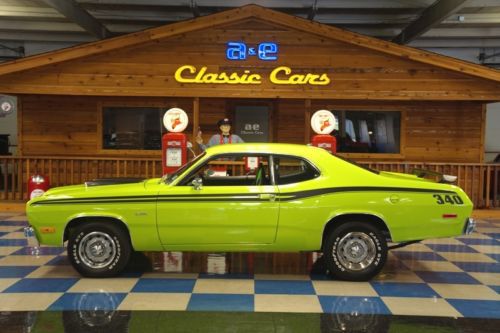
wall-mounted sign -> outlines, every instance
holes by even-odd
[[[170,132],[182,132],[187,128],[188,124],[188,117],[185,111],[179,108],[172,108],[165,112],[163,119],[163,123],[166,129]]]
[[[236,72],[229,73],[223,72],[218,73],[208,72],[208,69],[205,65],[198,70],[195,66],[189,65],[185,65],[178,68],[175,73],[175,81],[182,83],[213,84],[262,84],[264,79],[261,74],[253,73],[249,70],[243,70],[242,73]],[[272,70],[268,77],[269,81],[275,84],[288,85],[329,85],[330,79],[326,73],[317,74],[315,73],[294,73],[291,68],[284,66],[279,66]]]
[[[248,56],[257,56],[261,60],[268,61],[277,60],[278,47],[276,43],[269,42],[265,42],[261,43],[254,47],[250,46],[242,42],[227,42],[226,56],[228,60],[246,60]]]
[[[311,118],[311,126],[314,132],[318,134],[330,134],[335,128],[339,128],[336,125],[336,119],[334,115],[330,111],[326,110],[317,110]]]

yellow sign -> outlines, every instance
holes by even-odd
[[[178,68],[175,73],[175,78],[177,82],[184,83],[215,84],[261,84],[263,79],[261,75],[253,73],[249,70],[244,70],[242,74],[236,72],[230,73],[223,72],[219,73],[213,73],[207,72],[208,68],[204,66],[198,71],[196,67],[191,65],[185,65]],[[269,76],[269,80],[274,84],[287,85],[328,85],[331,81],[326,73],[320,74],[307,73],[305,74],[294,74],[291,68],[285,66],[281,66],[272,70]]]

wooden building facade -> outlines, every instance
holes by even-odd
[[[308,144],[312,135],[309,124],[311,115],[316,110],[327,109],[338,115],[341,122],[338,132],[349,140],[340,154],[362,161],[473,163],[483,163],[485,127],[485,105],[500,100],[500,72],[474,64],[342,30],[253,5],[248,6],[131,34],[0,64],[0,92],[18,96],[18,152],[20,156],[150,159],[159,159],[162,153],[156,148],[158,137],[144,137],[143,149],[128,149],[126,143],[119,148],[108,143],[110,135],[118,135],[105,114],[122,111],[122,122],[127,122],[127,115],[147,108],[160,110],[157,127],[161,127],[161,113],[172,107],[182,108],[188,113],[190,122],[188,130],[193,142],[198,129],[202,130],[205,140],[217,131],[215,124],[222,117],[236,117],[243,111],[265,108],[267,120],[266,141]]]

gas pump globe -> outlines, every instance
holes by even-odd
[[[330,111],[326,110],[317,110],[311,118],[311,126],[313,130],[316,134],[312,139],[312,145],[318,147],[323,148],[332,153],[336,153],[337,147],[336,138],[330,134],[334,129],[338,128],[337,121],[335,117]]]
[[[188,127],[188,117],[185,111],[179,108],[171,108],[164,114],[163,123],[168,132],[162,136],[162,158],[163,174],[166,174],[174,172],[187,162],[187,151],[188,147],[187,136],[183,131]]]

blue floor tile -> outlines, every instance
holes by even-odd
[[[500,318],[500,301],[482,300],[473,300],[451,299],[446,300],[465,317],[488,318]]]
[[[485,254],[492,258],[496,260],[498,262],[500,262],[500,254],[498,253],[494,253],[496,254]]]
[[[399,251],[394,251],[392,252],[398,259],[403,260],[414,260],[435,261],[446,261],[443,257],[436,253],[432,252],[421,252]]]
[[[490,288],[494,290],[499,294],[500,294],[500,286],[489,286]]]
[[[0,221],[0,226],[19,226],[20,228],[28,225],[28,222],[26,221]]]
[[[372,286],[380,296],[391,297],[440,297],[435,291],[426,284],[422,283],[397,283],[371,282]]]
[[[418,276],[427,283],[438,283],[461,284],[481,284],[481,283],[468,274],[464,272],[449,272],[427,271],[414,271]]]
[[[450,252],[469,253],[477,253],[478,251],[466,245],[448,244],[426,244],[426,246],[438,252]]]
[[[453,262],[454,264],[463,270],[467,272],[477,272],[496,273],[500,273],[500,265],[497,263],[492,263],[472,262]]]
[[[27,246],[28,244],[26,239],[0,239],[0,246]]]
[[[75,278],[26,278],[17,282],[5,290],[4,293],[20,293],[43,292],[49,293],[52,292],[65,292],[75,284],[79,279]]]
[[[67,293],[63,295],[50,306],[47,310],[54,311],[63,311],[67,310],[86,311],[97,311],[116,310],[126,296],[126,293]]]
[[[391,312],[380,298],[376,297],[339,296],[319,296],[319,300],[323,310],[326,313],[345,313],[368,314],[379,314],[390,315]]]
[[[279,294],[302,295],[315,295],[315,291],[311,281],[299,281],[267,280],[255,280],[255,294]]]
[[[498,240],[500,240],[500,233],[484,233],[488,236],[494,238]]]
[[[22,278],[26,276],[35,270],[39,268],[39,266],[0,266],[0,278]]]
[[[191,293],[194,287],[196,280],[194,279],[176,279],[154,278],[145,278],[139,280],[132,290],[132,292],[159,292],[182,293]]]
[[[59,255],[52,259],[44,265],[49,266],[57,266],[70,265],[70,263],[68,257],[65,255]]]
[[[44,247],[38,247],[39,255],[59,255],[65,251],[66,250],[62,247],[47,247],[43,246]],[[25,247],[11,254],[16,255],[31,255],[33,250],[32,247]]]
[[[200,273],[199,276],[200,279],[252,279],[254,278],[253,274],[241,273],[226,273],[222,274],[206,273]]]
[[[500,241],[497,240],[492,238],[493,239],[481,238],[483,239],[471,238],[461,238],[460,241],[468,245],[489,245],[500,246]]]
[[[226,294],[193,294],[190,299],[187,309],[189,311],[229,311],[254,312],[254,295]]]

